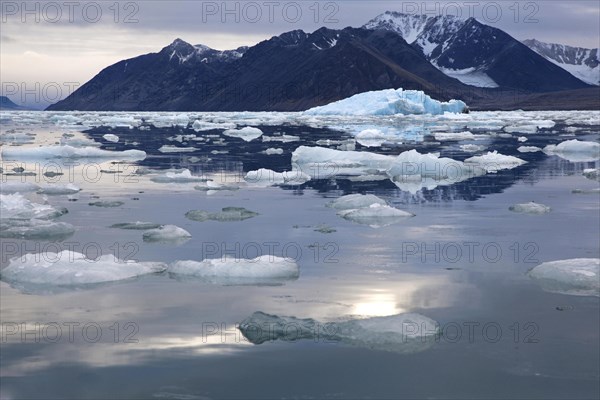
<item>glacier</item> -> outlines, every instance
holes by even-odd
[[[402,114],[406,115],[417,114],[425,114],[440,115],[447,112],[452,113],[462,113],[468,110],[467,105],[463,102],[459,100],[451,100],[448,102],[441,102],[433,99],[422,91],[414,90],[406,90],[400,89],[390,89],[360,93],[350,97],[322,106],[311,108],[303,113],[307,115],[340,115],[355,116],[378,115],[389,115]]]

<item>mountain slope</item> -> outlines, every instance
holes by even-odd
[[[20,106],[11,101],[7,96],[0,96],[0,110],[27,110],[27,108],[22,106]]]
[[[586,88],[586,84],[544,58],[503,31],[481,23],[474,18],[462,19],[452,16],[427,16],[387,12],[378,16],[364,25],[365,28],[392,31],[404,37],[434,65],[447,75],[461,80],[463,83],[481,87],[496,87],[511,88],[535,92],[540,92]]]
[[[201,46],[193,46],[179,39],[160,51],[119,62],[107,68],[64,100],[50,106],[47,110],[155,110],[210,111],[301,110],[351,96],[360,92],[392,88],[398,88],[423,90],[442,101],[469,91],[466,86],[442,73],[428,62],[421,53],[396,34],[382,30],[375,31],[358,28],[335,30],[322,28],[310,34],[298,30],[285,33],[262,42],[253,47],[232,52],[220,52]]]
[[[542,42],[534,39],[523,40],[524,44],[548,60],[566,70],[576,77],[589,84],[596,85],[600,85],[600,48],[590,49],[559,44]]]

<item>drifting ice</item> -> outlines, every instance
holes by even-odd
[[[337,210],[354,210],[359,208],[368,207],[374,204],[387,205],[387,203],[382,199],[374,195],[369,194],[365,195],[359,194],[352,194],[350,195],[342,196],[328,204],[328,206]]]
[[[104,139],[110,142],[116,143],[119,141],[119,137],[117,135],[111,134],[107,134],[103,135],[103,137]]]
[[[536,214],[542,214],[550,212],[551,208],[543,204],[532,202],[526,203],[516,204],[509,207],[509,210],[515,212],[519,213]]]
[[[558,156],[572,162],[591,162],[600,159],[600,143],[585,141],[579,141],[575,139],[573,140],[566,141],[556,145],[548,145],[543,150],[545,153]]]
[[[16,147],[10,148],[6,147],[2,149],[2,158],[10,160],[19,159],[37,159],[60,158],[99,158],[121,160],[121,159],[134,160],[142,160],[146,158],[146,152],[139,150],[109,151],[100,149],[93,147],[74,147],[67,145],[62,146],[42,146],[34,148],[20,148]]]
[[[128,279],[147,274],[162,272],[166,270],[166,264],[115,260],[114,255],[104,255],[95,260],[90,260],[80,253],[65,250],[59,253],[39,254],[27,254],[11,259],[8,267],[3,270],[1,275],[2,279],[11,283],[23,284],[63,286],[73,286],[116,281]]]
[[[320,339],[332,342],[340,342],[348,345],[372,349],[402,353],[412,353],[424,350],[432,346],[439,332],[439,324],[435,321],[418,313],[410,313],[363,319],[357,319],[327,324],[310,318],[302,319],[291,317],[281,317],[260,312],[256,312],[241,322],[239,328],[246,339],[257,345],[273,340],[294,341],[304,339]]]
[[[258,138],[264,134],[260,129],[252,127],[245,127],[240,129],[229,129],[224,131],[223,134],[227,136],[240,138],[247,142],[251,141]]]
[[[338,215],[348,220],[361,224],[368,225],[372,227],[381,227],[390,225],[398,222],[408,217],[414,217],[414,214],[409,213],[386,205],[377,204],[373,204],[369,206],[357,209],[343,210],[338,212]]]
[[[41,187],[36,192],[40,194],[53,195],[69,195],[78,193],[82,189],[72,184],[67,184],[65,185],[49,185]]]
[[[170,265],[168,272],[180,277],[186,276],[189,277],[196,277],[211,283],[223,285],[266,285],[281,284],[286,281],[298,279],[299,273],[299,267],[294,261],[269,255],[265,255],[250,259],[236,259],[227,257],[216,259],[208,259],[200,262],[188,260],[186,261],[178,261]]]
[[[572,259],[541,263],[527,274],[539,283],[544,290],[550,292],[564,294],[584,296],[600,296],[600,259],[586,258]]]
[[[479,156],[476,156],[466,159],[465,163],[479,166],[483,168],[488,172],[494,173],[501,170],[508,169],[512,169],[527,163],[527,162],[516,157],[500,154],[496,151]]]
[[[147,242],[174,241],[191,238],[192,236],[189,232],[181,228],[174,225],[166,225],[157,228],[151,229],[143,233],[143,240]]]
[[[192,210],[186,213],[185,217],[194,221],[202,222],[210,220],[214,221],[227,222],[242,221],[259,215],[258,213],[239,207],[224,207],[221,212],[212,213],[202,210]]]
[[[312,115],[359,115],[363,116],[368,115],[421,114],[427,114],[440,115],[446,112],[457,113],[461,113],[467,110],[466,104],[459,100],[451,100],[448,102],[441,102],[433,99],[422,91],[412,90],[404,90],[400,88],[396,90],[390,89],[360,93],[345,99],[322,106],[313,108],[305,111],[305,114]]]

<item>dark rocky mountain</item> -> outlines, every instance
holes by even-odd
[[[397,88],[422,90],[443,101],[470,91],[464,84],[445,75],[427,61],[421,53],[393,32],[355,28],[336,30],[322,28],[310,34],[299,30],[285,33],[262,42],[250,48],[226,52],[221,52],[202,46],[194,46],[178,39],[158,53],[153,53],[122,61],[108,67],[64,100],[50,106],[47,110],[172,110],[184,111],[301,110],[335,101],[364,91]]]
[[[511,88],[533,92],[544,92],[585,88],[589,86],[501,30],[481,23],[473,18],[463,19],[452,16],[427,16],[387,12],[378,16],[364,25],[365,28],[392,31],[402,36],[417,49],[434,65],[449,76],[454,77],[467,84],[480,87],[494,87]]]
[[[523,40],[524,44],[548,60],[566,70],[576,77],[589,84],[596,85],[600,85],[600,48],[590,49],[588,48],[576,47],[560,44],[543,42],[533,39]]]
[[[11,101],[7,96],[0,96],[0,110],[26,110],[29,108],[21,106],[20,106]]]

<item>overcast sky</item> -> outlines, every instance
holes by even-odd
[[[72,87],[83,84],[105,67],[123,59],[158,51],[178,37],[193,44],[204,44],[217,49],[230,49],[245,45],[251,45],[286,31],[297,29],[312,31],[322,26],[331,28],[358,27],[377,15],[387,10],[434,15],[460,14],[465,17],[473,16],[482,22],[502,29],[519,40],[530,38],[584,47],[600,47],[600,8],[598,0],[558,1],[376,1],[273,1],[269,0],[249,2],[197,1],[120,1],[116,7],[113,0],[95,2],[66,0],[37,2],[3,1],[0,28],[0,77],[3,95],[9,95],[16,103],[45,105],[66,96]],[[19,94],[13,94],[15,86],[20,86]]]

